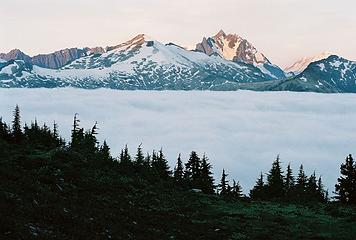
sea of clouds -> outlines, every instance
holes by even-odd
[[[96,121],[98,122],[100,141],[107,140],[113,154],[117,156],[126,143],[133,155],[141,142],[145,152],[162,148],[171,165],[175,164],[177,155],[181,152],[184,159],[188,159],[190,151],[195,150],[201,155],[205,153],[210,159],[215,177],[219,178],[223,167],[227,170],[230,180],[235,179],[241,182],[246,194],[254,184],[260,172],[266,173],[275,157],[280,154],[284,169],[290,162],[296,175],[299,165],[303,163],[309,176],[315,169],[317,174],[322,176],[328,189],[332,192],[339,173],[339,167],[349,153],[356,153],[356,94],[327,94],[280,92],[254,92],[248,91],[226,92],[194,91],[121,91],[104,89],[94,90],[66,89],[0,89],[0,114],[6,122],[11,122],[12,112],[16,103],[21,107],[22,121],[29,123],[37,118],[39,122],[51,125],[55,119],[62,134],[68,141],[74,114],[78,112],[82,127],[91,128]]]

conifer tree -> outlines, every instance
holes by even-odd
[[[53,127],[53,136],[56,140],[57,139],[59,138],[58,129],[58,125],[54,120]]]
[[[17,104],[13,113],[13,118],[14,116],[12,123],[12,134],[16,143],[20,143],[22,139],[22,133],[23,135],[21,128],[21,123],[20,110],[18,105]]]
[[[104,140],[103,144],[100,149],[100,153],[101,155],[103,160],[111,160],[110,148],[109,147],[107,144],[106,140]]]
[[[169,169],[168,161],[166,159],[163,153],[162,149],[161,149],[156,157],[155,161],[152,161],[152,166],[153,170],[157,175],[159,177],[162,179],[166,180],[167,179],[171,176],[172,172]]]
[[[318,201],[318,188],[316,176],[315,171],[314,171],[312,175],[308,178],[306,192],[307,190],[308,199],[306,200],[311,201]]]
[[[155,165],[157,161],[158,157],[158,156],[155,150],[152,151],[152,156],[151,167],[153,168]]]
[[[144,156],[142,150],[142,144],[140,144],[137,149],[137,153],[136,154],[134,163],[137,168],[139,169],[143,167],[144,163]]]
[[[199,185],[199,181],[201,174],[201,161],[198,155],[195,151],[192,151],[189,158],[188,162],[185,165],[185,167],[184,178],[190,183],[191,187],[198,187]]]
[[[317,194],[319,203],[320,202],[327,202],[328,200],[327,191],[325,191],[321,176],[320,176],[318,180],[317,189]]]
[[[77,118],[78,114],[76,113],[75,113],[73,121],[73,128],[71,134],[71,147],[73,148],[78,147],[83,140],[84,138],[84,129],[79,127],[80,120]]]
[[[356,166],[353,158],[351,154],[349,154],[346,158],[345,163],[341,164],[340,171],[341,175],[338,179],[338,183],[335,186],[336,199],[343,203],[352,204],[356,204]]]
[[[4,123],[1,117],[0,119],[0,139],[2,139],[8,141],[9,141],[11,137],[9,128],[5,122]]]
[[[290,195],[295,185],[295,181],[290,164],[288,164],[287,169],[286,175],[285,178],[285,190],[287,195]]]
[[[177,163],[174,169],[174,173],[173,176],[176,182],[182,182],[184,174],[183,164],[181,158],[181,154],[179,154],[177,159]]]
[[[210,163],[209,164],[208,159],[205,154],[204,154],[201,161],[200,178],[199,182],[200,182],[199,187],[203,192],[209,194],[213,194],[214,192],[214,179],[212,175],[211,169],[212,167]]]
[[[227,178],[228,174],[225,173],[225,169],[223,169],[222,174],[222,175],[219,186],[220,194],[221,195],[228,195],[229,191],[229,186]]]
[[[266,190],[263,178],[263,173],[261,172],[260,176],[257,180],[255,185],[251,191],[250,189],[250,196],[252,199],[261,200],[266,198],[266,193],[265,188]]]
[[[270,198],[274,198],[279,199],[284,195],[284,186],[283,173],[280,165],[280,161],[279,154],[274,162],[273,161],[272,167],[267,176],[267,187],[268,193]]]
[[[295,187],[296,195],[297,196],[295,196],[298,201],[305,201],[306,199],[306,192],[308,179],[304,171],[303,165],[301,164],[297,178]]]
[[[151,156],[148,152],[144,160],[144,165],[146,169],[150,169],[151,165]]]
[[[98,134],[97,131],[98,129],[97,124],[98,124],[96,121],[95,123],[91,130],[91,134],[94,135],[94,136]]]
[[[129,153],[129,150],[127,144],[126,144],[124,149],[121,151],[119,159],[120,163],[120,165],[125,171],[130,170],[131,170],[132,164],[131,157]]]
[[[98,146],[98,142],[95,135],[96,135],[96,132],[92,130],[88,130],[85,132],[83,137],[79,137],[78,140],[80,140],[77,144],[77,150],[85,154],[90,154],[98,152],[99,148]],[[78,133],[81,134],[82,130],[79,130]],[[83,138],[82,139],[82,140],[79,139]],[[80,136],[79,134],[78,136]]]
[[[241,198],[242,196],[242,188],[239,182],[240,181],[236,182],[234,179],[233,182],[232,191],[231,193],[234,198]]]

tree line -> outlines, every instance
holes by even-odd
[[[131,157],[127,144],[118,157],[113,157],[110,152],[110,148],[105,140],[101,145],[96,136],[98,132],[98,126],[96,122],[92,128],[86,130],[80,126],[80,121],[77,114],[74,115],[70,143],[66,142],[58,133],[58,125],[54,122],[51,128],[44,124],[40,127],[36,119],[29,125],[22,126],[21,122],[20,109],[16,105],[11,125],[6,124],[0,117],[0,139],[9,142],[19,145],[25,149],[48,151],[58,148],[80,153],[88,158],[88,164],[95,164],[99,167],[105,166],[109,163],[114,163],[121,173],[141,176],[152,181],[170,181],[175,187],[184,188],[207,194],[216,194],[229,199],[249,198],[253,200],[293,202],[299,203],[312,202],[324,203],[329,201],[329,195],[323,185],[321,176],[317,176],[314,171],[309,177],[304,171],[303,164],[299,168],[298,174],[295,176],[289,163],[284,173],[279,156],[274,160],[265,180],[263,172],[259,176],[254,187],[250,191],[248,197],[242,194],[242,188],[239,182],[234,180],[230,183],[227,172],[223,169],[220,182],[216,183],[213,177],[212,166],[208,158],[204,153],[201,157],[194,150],[189,154],[189,158],[184,164],[180,153],[172,172],[162,149],[144,155],[141,143],[138,147],[135,155]],[[346,157],[345,163],[341,164],[340,170],[341,176],[336,180],[334,200],[347,204],[356,204],[356,164],[351,154]]]

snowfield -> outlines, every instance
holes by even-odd
[[[50,125],[57,120],[61,134],[68,140],[74,114],[79,113],[82,127],[89,128],[98,120],[100,140],[107,140],[115,157],[127,143],[133,155],[141,142],[145,151],[162,148],[172,167],[179,152],[186,161],[191,150],[195,150],[201,155],[205,152],[213,165],[216,178],[220,178],[220,173],[223,167],[228,171],[230,180],[234,179],[239,180],[246,193],[253,185],[260,172],[267,172],[276,155],[280,154],[284,168],[290,162],[296,176],[299,165],[303,163],[309,176],[315,169],[322,176],[331,194],[339,174],[339,167],[348,153],[356,153],[356,94],[327,94],[280,92],[252,92],[248,91],[226,92],[196,91],[121,91],[104,89],[90,90],[64,88],[62,89],[0,89],[0,115],[9,124],[15,104],[19,104],[22,111],[22,121],[28,123],[35,118]]]

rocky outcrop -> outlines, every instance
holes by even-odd
[[[261,53],[257,51],[255,47],[245,39],[235,34],[226,34],[224,31],[220,30],[217,34],[212,37],[207,38],[203,38],[202,42],[196,45],[196,50],[203,52],[209,55],[217,54],[226,59],[237,62],[242,62],[255,65],[262,64],[270,64],[269,60]]]
[[[31,57],[27,55],[21,51],[17,49],[12,50],[8,53],[0,53],[0,58],[7,61],[12,60],[21,60],[25,62],[45,68],[58,69],[79,58],[90,55],[95,54],[101,54],[105,52],[105,48],[97,47],[95,48],[86,48],[82,49],[74,48],[60,50],[53,53],[45,54],[41,54]]]
[[[7,61],[12,60],[21,60],[28,63],[31,63],[32,61],[31,57],[22,52],[22,51],[18,49],[14,49],[7,53],[0,53],[0,59],[2,59]]]
[[[85,51],[81,49],[73,48],[69,49],[66,49],[54,52],[55,53],[47,54],[42,54],[34,56],[32,59],[33,64],[41,67],[55,69],[61,68],[63,66],[77,59],[86,55]]]

